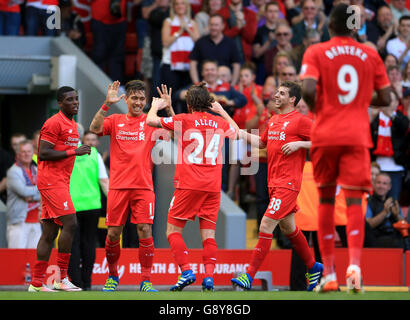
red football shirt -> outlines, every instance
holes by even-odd
[[[70,120],[60,111],[48,119],[41,128],[39,140],[44,140],[54,145],[54,150],[60,151],[64,151],[76,149],[78,147],[79,137],[77,130],[77,125],[74,119]],[[38,159],[37,185],[39,190],[53,188],[69,188],[71,174],[75,160],[75,156],[71,156],[57,161],[42,161]]]
[[[125,114],[114,114],[105,118],[103,124],[103,131],[101,135],[110,135],[110,178],[109,189],[146,189],[153,190],[152,172],[153,164],[151,157],[151,151],[157,141],[153,134],[156,129],[147,125],[146,120],[147,115],[143,114],[138,117],[130,117]]]
[[[163,128],[175,132],[175,136],[178,140],[178,155],[175,176],[175,188],[180,189],[186,189],[199,190],[211,192],[220,192],[222,179],[222,168],[223,160],[221,152],[225,137],[234,137],[237,131],[224,119],[206,112],[195,112],[191,114],[179,114],[175,116],[161,119],[161,124]]]
[[[279,187],[286,188],[297,191],[300,190],[302,176],[306,154],[306,149],[300,149],[287,156],[283,154],[281,148],[284,144],[295,141],[309,141],[312,124],[312,120],[295,110],[285,114],[275,114],[270,119],[264,133],[260,138],[267,146],[268,172],[268,187]]]
[[[368,110],[374,90],[382,89],[390,85],[383,62],[375,50],[348,37],[333,37],[330,41],[310,46],[305,53],[303,58],[300,79],[312,78],[317,80],[316,117],[313,125],[311,138],[313,146],[341,145],[362,146],[370,148],[372,144],[371,140]]]

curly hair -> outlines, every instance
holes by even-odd
[[[210,94],[207,87],[205,82],[202,82],[197,85],[192,85],[189,89],[186,96],[186,102],[189,107],[194,111],[207,111],[211,107],[211,103],[213,103],[214,99]]]

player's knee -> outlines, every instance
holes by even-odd
[[[107,233],[107,238],[110,242],[114,242],[119,240],[121,236],[122,230],[122,228],[110,227],[109,226]]]
[[[272,222],[267,219],[263,218],[260,224],[259,231],[259,232],[264,233],[272,233],[274,229],[275,226],[272,225]]]
[[[152,236],[152,226],[149,224],[138,224],[137,227],[137,231],[140,238],[147,238]]]

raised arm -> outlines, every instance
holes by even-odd
[[[98,110],[93,119],[91,123],[89,128],[93,133],[97,134],[101,134],[103,130],[103,122],[106,115],[108,111],[112,104],[118,103],[123,97],[124,99],[125,93],[118,97],[118,92],[120,85],[120,81],[115,81],[111,84],[109,84],[105,101],[102,107]]]

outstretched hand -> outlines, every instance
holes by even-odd
[[[157,87],[157,91],[161,99],[163,99],[167,102],[169,107],[171,107],[172,103],[172,98],[171,100],[172,94],[172,88],[170,87],[168,91],[167,85],[161,84],[161,88]]]
[[[109,106],[113,104],[118,103],[123,97],[124,99],[125,94],[122,94],[122,95],[118,97],[118,91],[120,86],[120,82],[118,81],[114,81],[113,83],[108,85],[108,88],[106,97],[105,104]]]
[[[151,106],[156,108],[157,110],[161,110],[166,108],[167,106],[168,108],[168,104],[166,100],[162,98],[158,98],[154,97],[152,100],[152,102]]]

